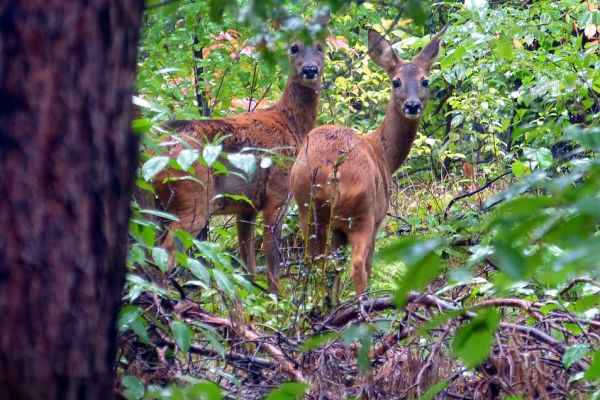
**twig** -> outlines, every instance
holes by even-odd
[[[580,283],[587,283],[597,287],[600,288],[600,282],[594,280],[590,278],[583,277],[573,278],[565,288],[560,291],[560,296],[562,297],[571,289],[577,284]]]
[[[452,199],[448,205],[444,214],[444,218],[447,218],[449,212],[451,208],[454,203],[460,200],[474,195],[490,187],[494,183],[504,177],[512,173],[512,171],[508,171],[492,179],[487,181],[484,185],[473,191],[463,194]]]

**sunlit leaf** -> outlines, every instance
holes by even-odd
[[[227,160],[235,167],[241,170],[245,173],[248,178],[252,177],[256,169],[256,160],[254,155],[252,154],[233,153],[227,155]]]
[[[221,153],[222,151],[222,146],[220,145],[210,145],[208,144],[204,146],[202,156],[208,166],[212,166],[213,164],[217,159]]]
[[[192,149],[183,149],[177,157],[177,162],[185,172],[198,158],[199,154],[198,150]]]
[[[150,180],[157,174],[166,167],[169,161],[169,157],[161,156],[157,156],[159,157],[154,157],[145,162],[142,167],[142,174],[145,180],[148,181]]]

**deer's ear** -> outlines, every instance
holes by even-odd
[[[368,51],[370,56],[376,64],[388,72],[388,74],[392,74],[399,63],[403,62],[398,57],[388,41],[376,31],[371,28],[368,33]]]
[[[415,56],[412,60],[412,62],[419,65],[428,72],[430,70],[437,57],[439,53],[441,43],[440,38],[445,32],[448,26],[445,26],[441,31],[436,34],[426,46],[422,49],[420,53]]]
[[[330,11],[329,7],[323,7],[316,11],[314,18],[314,21],[319,24],[323,26],[327,25],[329,21],[330,17]]]

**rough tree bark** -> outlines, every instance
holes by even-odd
[[[143,6],[142,0],[0,0],[0,399],[105,399],[113,397],[116,344],[115,322],[124,279],[129,203],[136,164],[137,139],[130,130],[132,111],[131,103],[139,27]]]

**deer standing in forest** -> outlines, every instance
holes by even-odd
[[[351,274],[358,299],[366,292],[368,278],[370,277],[376,233],[387,212],[389,205],[389,191],[392,175],[406,159],[415,137],[428,97],[428,74],[439,52],[441,35],[445,32],[445,27],[409,62],[400,60],[389,42],[374,30],[370,30],[368,36],[369,55],[388,75],[393,88],[383,124],[375,131],[365,136],[350,128],[328,125],[313,129],[304,140],[290,175],[291,189],[299,208],[302,232],[311,255],[316,256],[325,253],[328,231],[331,235],[329,246],[331,251],[348,242],[352,246]]]
[[[177,179],[189,173],[170,169],[165,170],[156,176],[152,184],[164,208],[177,216],[179,220],[172,222],[161,246],[171,253],[170,267],[174,264],[173,253],[177,245],[172,232],[177,229],[183,229],[196,236],[204,229],[210,216],[235,214],[240,253],[249,273],[254,276],[256,272],[254,229],[257,213],[263,211],[264,236],[263,243],[266,258],[268,283],[270,292],[277,292],[279,284],[279,251],[277,243],[280,238],[282,219],[281,214],[289,196],[289,167],[273,164],[267,168],[258,168],[249,182],[234,174],[212,174],[210,168],[194,163],[195,176],[203,184],[187,179]],[[301,42],[295,42],[288,48],[292,70],[281,98],[277,104],[270,108],[246,113],[223,119],[179,121],[169,121],[166,125],[185,141],[187,145],[177,144],[168,151],[173,159],[186,147],[202,149],[204,143],[209,143],[218,137],[224,137],[223,150],[228,153],[238,152],[244,148],[267,149],[283,157],[293,158],[307,133],[315,126],[318,105],[322,84],[321,78],[325,57],[323,44],[318,42],[308,46]],[[318,18],[316,22],[325,26],[329,18],[328,14]],[[243,196],[252,202],[234,199],[220,194]],[[220,161],[231,171],[237,170],[222,157]]]

